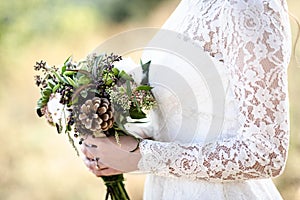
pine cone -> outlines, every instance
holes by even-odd
[[[83,126],[87,129],[93,131],[106,131],[113,126],[113,120],[114,122],[113,114],[114,110],[109,101],[107,98],[103,98],[95,97],[91,100],[87,100],[81,107],[80,110],[79,119]]]

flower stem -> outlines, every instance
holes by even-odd
[[[118,174],[120,175],[105,176],[101,177],[103,180],[107,188],[107,192],[106,195],[105,200],[107,200],[110,198],[112,200],[130,200],[130,199],[125,188],[125,186],[123,182],[124,181],[124,177],[123,174]]]

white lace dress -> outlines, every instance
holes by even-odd
[[[183,140],[172,138],[172,126],[177,124],[172,118],[165,120],[168,129],[164,131],[151,133],[155,140],[143,140],[140,145],[142,157],[139,163],[139,170],[151,172],[146,179],[144,196],[144,200],[173,199],[188,200],[206,199],[281,199],[280,195],[270,178],[280,175],[283,171],[286,162],[289,139],[289,130],[287,82],[287,67],[289,62],[291,41],[289,20],[286,2],[282,0],[182,0],[163,28],[173,30],[187,35],[208,52],[211,56],[222,78],[226,94],[225,107],[225,118],[222,130],[217,140],[207,143],[202,142],[206,134],[195,134],[194,143],[187,143]],[[167,106],[172,106],[172,99],[164,98],[166,102],[159,102]],[[203,128],[203,132],[208,131]]]

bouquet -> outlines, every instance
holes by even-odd
[[[41,96],[37,103],[37,112],[38,116],[43,117],[52,125],[56,128],[58,133],[66,133],[74,149],[78,152],[72,136],[79,139],[79,144],[82,144],[85,138],[89,136],[96,137],[107,137],[114,136],[119,144],[119,135],[133,135],[125,129],[125,124],[130,122],[129,121],[142,119],[147,117],[146,111],[151,109],[156,103],[151,91],[152,87],[149,86],[148,79],[150,61],[143,64],[141,61],[142,75],[142,79],[140,84],[136,83],[130,74],[115,67],[115,63],[121,61],[123,57],[113,54],[91,54],[84,60],[77,63],[72,61],[71,56],[66,60],[62,67],[49,66],[43,61],[37,62],[34,68],[39,74],[35,76],[36,85],[40,88]],[[123,183],[123,174],[102,177],[107,187],[106,199],[110,198],[114,200],[123,199],[129,199]]]

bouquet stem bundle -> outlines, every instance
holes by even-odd
[[[110,198],[112,200],[128,200],[130,199],[125,188],[125,186],[123,182],[124,181],[124,177],[123,174],[121,174],[119,175],[105,176],[101,177],[103,180],[107,188],[107,192],[106,195],[105,200],[107,200]]]

